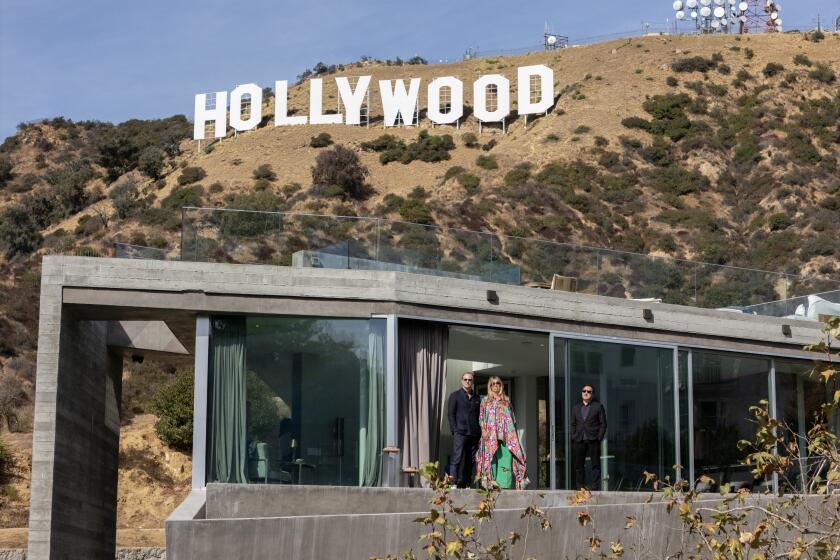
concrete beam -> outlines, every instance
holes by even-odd
[[[131,350],[147,350],[157,352],[180,354],[190,354],[170,329],[164,321],[109,321],[108,326],[108,345]]]

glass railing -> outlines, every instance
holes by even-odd
[[[516,285],[526,285],[629,299],[639,299],[709,308],[726,308],[747,313],[793,317],[797,305],[769,305],[816,293],[840,289],[840,282],[801,277],[795,275],[704,263],[568,244],[374,218],[196,208],[183,208],[181,259],[190,261],[270,264],[288,266],[401,271]]]

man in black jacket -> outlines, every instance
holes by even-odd
[[[606,434],[607,424],[605,409],[601,403],[593,400],[593,387],[587,384],[582,387],[582,400],[572,408],[571,416],[571,440],[573,445],[575,476],[575,488],[586,487],[584,467],[586,455],[590,457],[594,481],[593,484],[595,490],[600,489],[601,476],[600,465],[600,456],[601,442]]]
[[[467,372],[462,375],[461,382],[461,388],[450,394],[448,401],[448,418],[454,441],[451,462],[451,475],[458,486],[462,488],[471,486],[473,479],[473,471],[474,457],[480,441],[481,432],[479,424],[480,397],[474,392],[474,376],[472,372]]]

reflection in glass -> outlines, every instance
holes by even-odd
[[[738,449],[737,442],[742,439],[752,439],[755,429],[748,407],[758,404],[761,399],[769,399],[768,383],[770,368],[770,360],[731,354],[722,354],[694,351],[692,356],[694,441],[695,477],[707,476],[712,482],[698,483],[697,489],[701,491],[716,491],[724,484],[729,484],[732,490],[743,488],[755,491],[764,491],[769,487],[770,481],[754,479],[749,466],[741,464],[745,454]]]
[[[569,395],[555,403],[558,422],[556,439],[558,462],[558,487],[569,489],[573,479],[571,449],[568,432],[570,408],[580,400],[580,387],[586,384],[592,385],[595,391],[595,398],[605,406],[608,424],[606,436],[601,449],[601,472],[604,479],[601,490],[642,490],[645,471],[655,473],[661,478],[668,476],[674,479],[675,450],[673,349],[600,342],[558,339],[555,343],[555,371],[556,395]],[[587,462],[587,479],[591,479],[591,466]]]
[[[816,476],[825,476],[825,461],[819,456],[809,456],[806,436],[818,421],[826,421],[829,430],[833,433],[840,433],[840,415],[835,414],[830,418],[823,418],[821,408],[823,404],[832,402],[834,391],[838,388],[836,382],[826,384],[824,380],[813,372],[813,364],[805,362],[776,360],[776,417],[785,424],[783,435],[787,443],[795,443],[799,459],[790,471],[780,478],[781,491],[810,492],[814,490],[811,486]]]
[[[384,382],[385,320],[328,319],[297,317],[248,317],[244,318],[216,318],[212,321],[208,450],[208,481],[237,482],[354,485],[373,486],[378,482],[385,427]],[[229,418],[242,419],[242,423],[230,422]]]

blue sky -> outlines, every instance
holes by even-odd
[[[489,50],[515,48],[539,44],[547,20],[555,31],[578,41],[641,29],[643,20],[661,28],[672,14],[671,0],[573,2],[562,0],[499,1],[426,0],[422,3],[387,0],[250,1],[246,2],[151,0],[140,2],[89,0],[78,2],[30,0],[0,0],[0,138],[12,134],[19,122],[52,116],[120,122],[130,118],[157,118],[181,112],[191,118],[194,93],[232,88],[237,83],[253,82],[270,87],[276,79],[293,79],[302,70],[319,62],[349,62],[366,54],[378,58],[408,57],[418,54],[432,61],[459,58],[470,45]],[[782,0],[785,28],[814,26],[818,14],[831,23],[840,13],[838,0]]]

